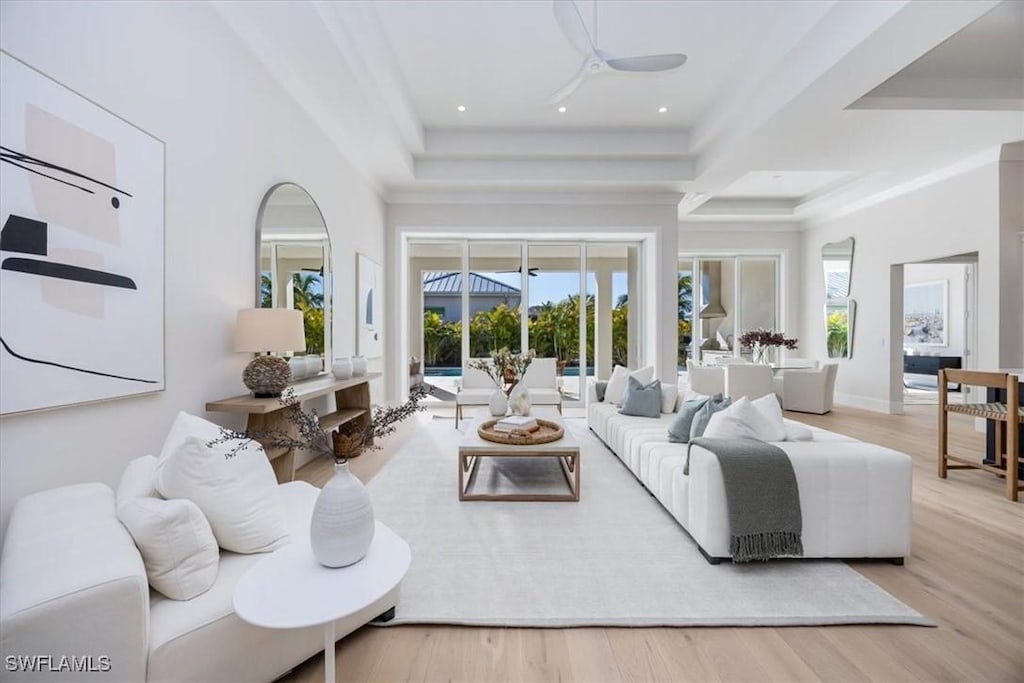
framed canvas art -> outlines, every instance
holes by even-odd
[[[383,310],[382,291],[383,278],[382,267],[370,258],[360,253],[357,264],[358,293],[357,310],[358,343],[357,350],[359,354],[369,358],[378,358],[382,356],[383,350],[381,334],[381,327]]]
[[[164,390],[164,143],[5,53],[0,55],[0,265],[0,413],[7,414],[108,399]]]
[[[904,345],[948,346],[947,330],[948,326],[948,280],[937,281],[904,285]]]

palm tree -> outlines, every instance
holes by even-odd
[[[309,308],[317,308],[322,309],[324,305],[324,297],[321,276],[318,274],[312,274],[294,273],[292,277],[292,281],[294,293],[295,307],[300,310],[305,310]],[[319,292],[315,291],[314,286],[319,288]]]

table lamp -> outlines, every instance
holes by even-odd
[[[255,308],[238,310],[235,332],[235,350],[240,352],[266,353],[256,357],[248,364],[243,372],[243,382],[253,393],[256,398],[278,398],[291,380],[291,372],[288,362],[282,357],[269,355],[274,352],[297,351],[304,350],[306,346],[302,313],[298,310],[278,308]]]

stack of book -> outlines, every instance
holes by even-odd
[[[497,432],[507,433],[515,435],[527,435],[539,429],[539,424],[535,418],[527,416],[517,416],[513,415],[501,419],[493,425],[493,430]]]

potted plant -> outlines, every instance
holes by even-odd
[[[743,347],[751,349],[753,363],[767,363],[766,353],[771,348],[784,347],[790,350],[797,349],[798,339],[794,338],[786,338],[783,333],[773,331],[762,328],[759,328],[742,333],[739,339],[740,343]]]

